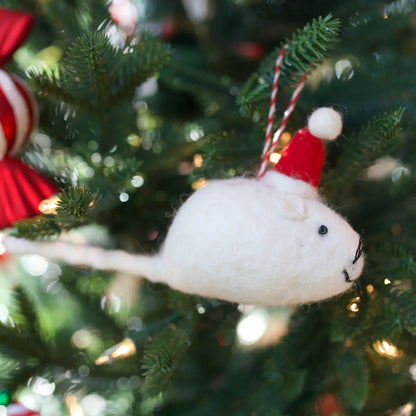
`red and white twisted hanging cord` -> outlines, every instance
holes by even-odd
[[[286,43],[279,53],[275,65],[274,75],[272,89],[271,100],[270,104],[266,131],[265,142],[263,150],[263,157],[268,151],[271,143],[272,133],[273,121],[275,110],[275,105],[277,96],[278,88],[278,82],[280,74],[280,69],[285,53],[289,46]]]
[[[304,86],[306,79],[306,70],[292,95],[289,105],[284,114],[284,116],[278,129],[272,138],[272,133],[273,121],[275,110],[275,106],[278,88],[278,81],[279,79],[281,66],[285,53],[288,49],[289,45],[286,43],[279,53],[276,61],[274,75],[270,105],[265,139],[265,143],[262,154],[262,162],[257,176],[257,180],[263,177],[266,171],[270,156],[274,151],[283,132],[290,116],[294,109],[300,94]]]

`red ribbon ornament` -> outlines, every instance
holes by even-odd
[[[38,115],[37,105],[33,95],[21,79],[0,69],[0,206],[0,229],[11,226],[14,222],[22,219],[35,216],[40,214],[39,207],[40,202],[59,192],[57,188],[47,179],[20,161],[12,157],[28,142],[31,132],[37,123]],[[0,67],[9,61],[15,51],[27,38],[33,25],[33,18],[30,14],[6,9],[0,9]]]
[[[27,38],[30,33],[34,23],[34,20],[31,14],[7,9],[0,9],[0,67],[10,60],[13,54],[17,49]]]

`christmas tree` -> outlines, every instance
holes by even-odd
[[[326,157],[319,192],[363,237],[366,266],[359,280],[346,293],[323,302],[271,307],[244,304],[188,294],[123,273],[69,265],[36,254],[14,255],[3,250],[0,259],[0,415],[11,415],[20,403],[44,416],[153,415],[415,415],[416,339],[415,241],[413,237],[416,156],[413,138],[416,95],[413,69],[416,63],[416,5],[410,0],[364,2],[257,0],[114,0],[110,3],[100,0],[0,0],[0,7],[32,13],[35,20],[33,32],[2,69],[18,75],[31,87],[39,106],[39,123],[28,144],[16,157],[54,183],[60,194],[42,201],[39,215],[29,215],[9,226],[6,233],[29,240],[62,240],[137,253],[155,253],[160,249],[176,211],[191,194],[213,180],[254,175],[260,164],[272,90],[275,62],[281,48],[287,46],[280,73],[275,128],[279,123],[304,72],[307,81],[275,152],[270,157],[270,164],[277,163],[281,150],[316,107],[331,106],[343,114],[343,136],[326,145]],[[16,197],[27,199],[28,190],[15,190]],[[10,205],[2,194],[0,212]]]

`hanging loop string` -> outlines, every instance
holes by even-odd
[[[275,66],[273,84],[266,131],[265,142],[262,154],[262,162],[257,176],[257,180],[261,179],[265,174],[270,156],[274,151],[285,128],[289,118],[295,107],[297,101],[306,81],[306,71],[297,85],[292,95],[289,105],[284,114],[284,116],[279,127],[274,135],[272,140],[272,131],[276,100],[278,88],[278,83],[282,62],[285,54],[289,47],[286,43],[278,55]]]

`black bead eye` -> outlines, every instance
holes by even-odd
[[[319,231],[318,231],[320,235],[324,235],[328,233],[328,229],[325,225],[321,225],[319,228]]]

